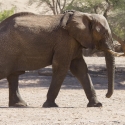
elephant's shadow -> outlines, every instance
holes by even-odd
[[[52,72],[51,68],[43,68],[41,72],[39,71],[26,72],[25,74],[20,76],[19,80],[19,84],[20,88],[31,87],[38,87],[49,88],[52,76]],[[89,73],[92,79],[95,89],[107,89],[107,85],[108,81],[107,82],[107,77],[106,72],[107,74],[106,68],[102,68],[94,70],[91,70],[91,67],[87,67],[89,68]],[[77,79],[76,79],[69,71],[62,85],[61,89],[82,89],[81,85]],[[124,69],[122,72],[120,69],[117,69],[115,77],[115,89],[125,89],[125,73]],[[0,79],[0,88],[8,88],[8,84],[6,79],[2,79],[1,81]]]

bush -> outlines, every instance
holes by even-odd
[[[7,18],[8,17],[14,14],[14,8],[13,8],[9,10],[5,10],[1,12],[0,13],[0,22]]]

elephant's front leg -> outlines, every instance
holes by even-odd
[[[87,66],[82,56],[81,57],[72,61],[70,66],[70,70],[74,76],[76,76],[82,85],[86,95],[89,101],[88,105],[86,106],[89,107],[101,107],[102,105],[97,99],[95,90],[94,89],[90,76],[89,77]]]
[[[43,107],[58,107],[58,106],[55,102],[55,100],[58,94],[64,79],[68,71],[69,67],[68,65],[64,63],[64,64],[63,66],[62,62],[58,61],[60,62],[57,61],[54,61],[52,65],[53,71],[52,79],[47,95],[47,99],[46,101],[43,105]]]
[[[28,105],[23,101],[23,100],[20,95],[19,90],[18,84],[18,80],[20,73],[17,72],[17,73],[9,75],[7,78],[9,85],[9,106],[18,107],[23,107]]]

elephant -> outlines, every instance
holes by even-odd
[[[104,52],[106,61],[108,76],[108,91],[106,95],[109,99],[113,93],[114,79],[115,69],[115,60],[114,56],[119,54],[113,51],[113,45],[111,32],[107,20],[102,15],[85,13],[77,11],[71,12],[65,12],[64,14],[54,15],[38,15],[33,13],[27,12],[23,12],[17,13],[9,17],[0,23],[0,49],[1,53],[0,60],[0,79],[6,78],[8,82],[9,94],[9,107],[27,107],[27,104],[22,98],[19,91],[19,76],[27,71],[36,70],[47,66],[52,64],[52,78],[50,86],[47,94],[47,98],[42,107],[58,107],[55,101],[68,70],[79,80],[85,92],[88,102],[87,107],[100,107],[103,105],[98,100],[96,94],[93,84],[89,75],[87,65],[82,54],[82,48],[97,49]]]

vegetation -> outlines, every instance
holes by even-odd
[[[34,3],[37,3],[37,7],[39,7],[43,5],[45,3],[50,9],[53,13],[55,15],[56,15],[63,12],[65,8],[68,3],[67,4],[67,0],[29,0],[28,4],[31,5]],[[71,0],[73,1],[75,0]]]
[[[1,12],[0,13],[0,23],[2,21],[13,14],[14,14],[14,8],[13,8],[9,10],[5,10]]]

